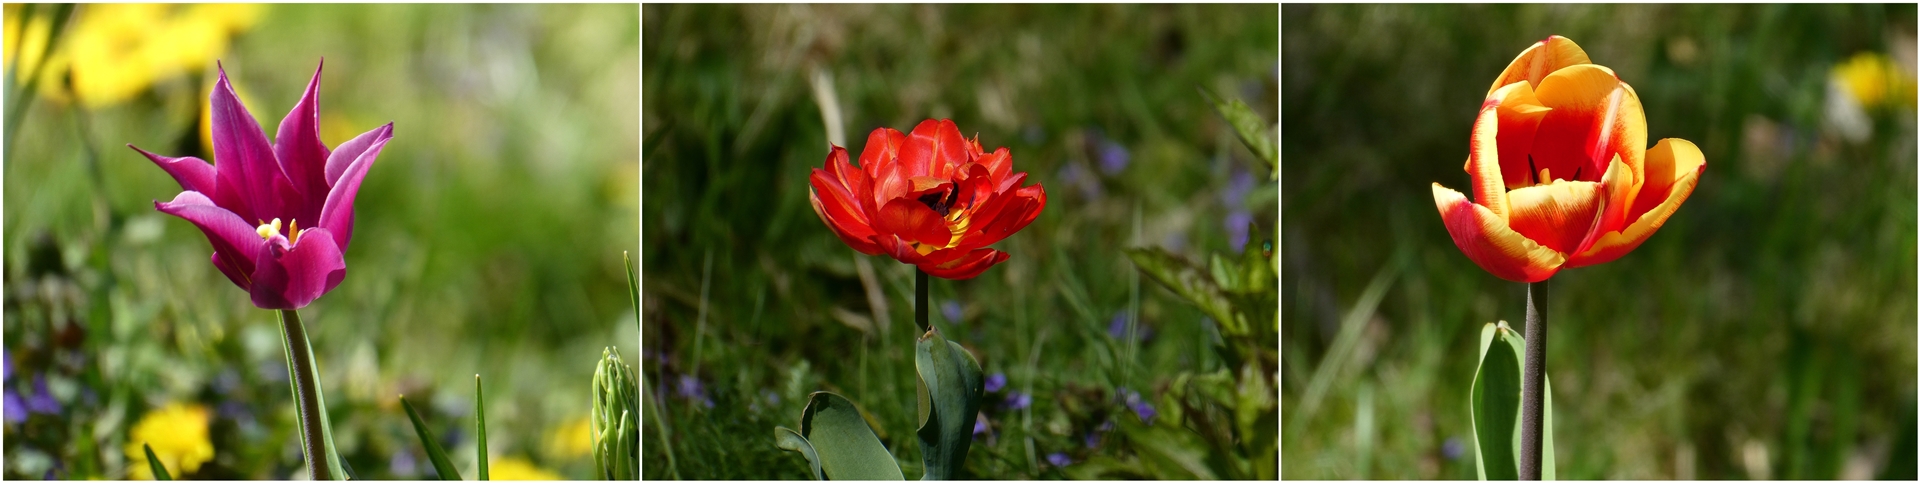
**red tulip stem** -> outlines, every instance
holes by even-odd
[[[922,334],[931,330],[929,319],[929,285],[928,274],[923,270],[916,269],[916,316],[915,320]]]
[[[319,389],[318,373],[304,326],[297,312],[292,309],[279,310],[293,394],[297,407],[297,414],[302,436],[302,448],[313,480],[335,480],[325,429],[326,424],[324,403]]]
[[[1545,359],[1547,335],[1545,308],[1548,298],[1548,281],[1543,281],[1527,284],[1528,300],[1526,319],[1521,404],[1521,456],[1519,476],[1521,480],[1540,480],[1542,472],[1543,415],[1544,401]]]

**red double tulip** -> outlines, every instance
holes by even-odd
[[[1693,143],[1680,139],[1664,139],[1646,150],[1647,126],[1637,94],[1608,68],[1590,63],[1584,51],[1565,37],[1553,36],[1524,50],[1494,82],[1475,122],[1465,169],[1472,179],[1473,202],[1457,191],[1432,184],[1436,205],[1455,244],[1474,262],[1492,274],[1508,280],[1531,283],[1547,279],[1560,270],[1612,261],[1633,250],[1655,232],[1689,196],[1706,168],[1703,154]]]
[[[1009,254],[986,247],[1024,228],[1038,216],[1047,202],[1042,185],[1021,186],[1027,174],[1012,172],[1011,154],[1004,146],[988,154],[977,141],[963,138],[953,121],[928,119],[919,124],[910,135],[887,127],[873,130],[857,165],[850,164],[847,150],[832,145],[824,169],[812,169],[810,199],[815,212],[842,241],[862,254],[887,256],[918,267],[930,275],[950,279],[970,279],[1008,258]]]

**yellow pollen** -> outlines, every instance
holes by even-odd
[[[256,232],[258,234],[264,239],[270,239],[274,234],[278,233],[281,225],[281,219],[275,218],[270,222],[263,223],[257,227]]]
[[[290,243],[297,243],[297,241],[301,232],[297,225],[297,219],[289,222]]]
[[[1550,183],[1552,179],[1550,176],[1550,168],[1541,168],[1538,179],[1543,180],[1543,183]]]

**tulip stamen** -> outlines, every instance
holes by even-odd
[[[952,207],[954,190],[950,189],[940,193],[928,193],[919,197],[917,201],[919,201],[930,208],[941,216],[947,217]]]
[[[1541,171],[1535,166],[1534,160],[1531,154],[1527,154],[1527,158],[1529,165],[1529,175],[1533,177],[1532,184],[1540,184],[1538,173]]]
[[[279,218],[275,218],[270,222],[263,222],[256,228],[256,233],[264,239],[270,239],[280,231],[281,221]]]

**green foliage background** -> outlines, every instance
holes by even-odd
[[[496,456],[516,456],[563,476],[588,477],[592,455],[552,449],[555,430],[587,417],[593,368],[604,346],[639,353],[620,252],[638,249],[638,11],[633,5],[275,5],[221,57],[229,74],[270,137],[325,56],[320,102],[323,127],[341,123],[345,134],[322,130],[329,146],[391,120],[396,133],[359,192],[354,244],[346,255],[349,274],[338,288],[304,310],[341,453],[362,478],[431,478],[432,472],[396,397],[403,394],[416,403],[464,473],[473,474],[472,380],[479,373],[487,384],[490,447]],[[257,308],[208,263],[208,241],[188,223],[152,209],[181,190],[162,170],[124,146],[129,142],[163,155],[210,157],[195,124],[214,65],[201,72],[160,82],[130,103],[90,111],[40,98],[25,116],[5,165],[6,354],[16,370],[8,388],[45,373],[64,413],[6,426],[7,478],[124,478],[126,429],[144,413],[169,401],[197,402],[213,411],[214,460],[186,477],[200,479],[281,479],[303,470],[274,314]]]
[[[1913,5],[1655,5],[1607,6],[1543,5],[1419,6],[1317,5],[1283,8],[1282,153],[1283,477],[1473,479],[1467,393],[1474,368],[1474,334],[1486,322],[1503,319],[1520,328],[1525,302],[1523,286],[1494,278],[1457,251],[1434,209],[1429,183],[1464,189],[1469,179],[1461,170],[1473,116],[1491,79],[1526,46],[1551,34],[1566,35],[1636,88],[1646,109],[1650,141],[1677,136],[1700,145],[1709,165],[1697,189],[1666,225],[1636,251],[1612,263],[1563,272],[1552,279],[1548,366],[1553,382],[1561,479],[1913,478],[1915,473],[1915,124],[1912,104],[1870,110],[1872,135],[1862,142],[1846,142],[1824,121],[1830,68],[1859,52],[1879,52],[1899,61],[1913,78],[1915,13]],[[1308,384],[1317,378],[1335,381],[1317,392]],[[1386,287],[1369,300],[1370,284]]]
[[[1277,184],[1198,90],[1245,100],[1270,123],[1276,119],[1276,6],[897,5],[647,6],[643,8],[644,355],[640,359],[648,415],[643,430],[643,478],[804,479],[812,475],[804,457],[775,448],[775,426],[797,427],[809,391],[832,390],[859,404],[908,477],[920,476],[912,360],[913,268],[883,257],[862,256],[837,240],[810,209],[807,175],[826,159],[828,134],[814,88],[816,71],[830,75],[850,150],[857,156],[875,127],[909,130],[924,118],[950,118],[989,149],[1007,146],[1018,170],[1047,188],[1049,204],[1034,224],[994,246],[1013,257],[972,281],[933,280],[933,322],[946,336],[973,351],[987,374],[1004,373],[1008,384],[982,406],[990,431],[976,438],[962,477],[1000,479],[1109,476],[1207,477],[1211,451],[1196,439],[1130,440],[1139,419],[1115,398],[1121,387],[1139,392],[1161,412],[1155,428],[1177,433],[1166,390],[1175,374],[1221,370],[1203,315],[1138,273],[1123,249],[1158,244],[1196,261],[1211,253],[1239,254],[1228,241],[1228,214],[1239,211],[1258,221],[1255,240],[1270,239],[1277,208]],[[1137,303],[1139,324],[1155,334],[1135,349],[1108,329]],[[1010,390],[1031,394],[1033,405],[1016,411],[1005,404]],[[1129,158],[1121,170],[1102,170],[1102,156],[1116,156],[1116,147]],[[1240,197],[1221,198],[1237,176],[1246,179]],[[858,275],[862,263],[872,266],[871,285]],[[1068,462],[1065,468],[1047,461],[1056,452]],[[877,311],[868,294],[886,303]]]

